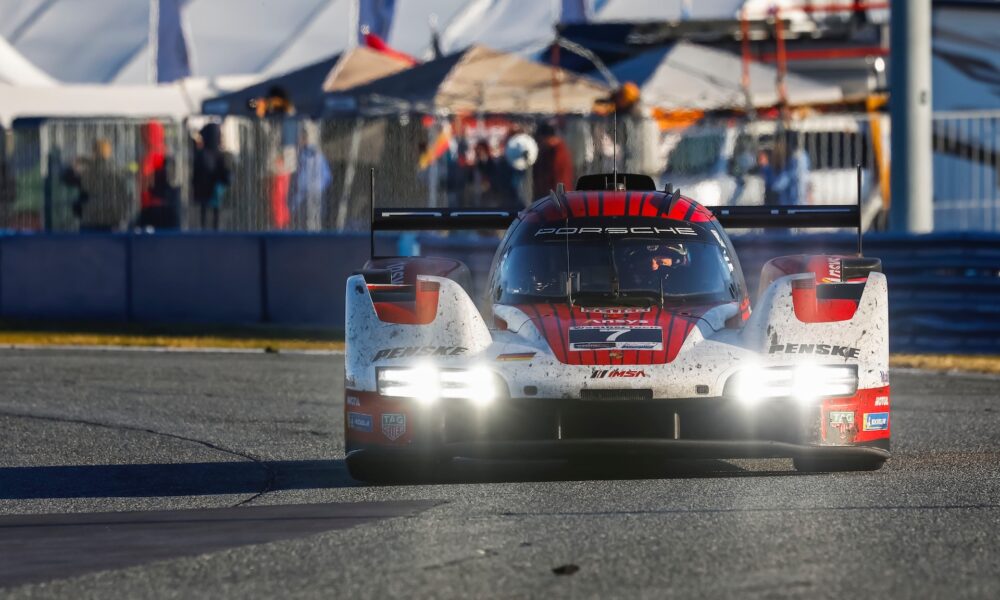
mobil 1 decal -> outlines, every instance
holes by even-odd
[[[574,351],[601,350],[648,350],[659,351],[663,349],[663,335],[662,328],[658,326],[578,326],[569,328],[569,350]]]

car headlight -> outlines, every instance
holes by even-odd
[[[453,398],[467,400],[482,407],[493,402],[498,395],[496,375],[486,367],[474,367],[466,369],[439,369],[430,365],[421,366],[398,368],[394,367],[380,368],[377,372],[377,385],[378,393],[385,396],[413,398],[421,404],[430,405],[443,398]]]
[[[779,398],[792,398],[802,403],[808,403],[820,398],[853,396],[858,389],[857,365],[826,365],[802,364],[793,366],[746,368],[735,376],[732,394],[741,401],[747,404],[754,404],[764,399]]]

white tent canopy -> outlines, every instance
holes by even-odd
[[[0,84],[0,125],[9,126],[15,119],[35,117],[52,118],[130,117],[134,118],[159,117],[181,119],[201,112],[201,104],[206,99],[253,83],[256,79],[246,76],[217,79],[191,78],[171,84],[158,86],[136,85],[107,86],[101,85],[12,86]]]
[[[358,0],[185,0],[182,10],[182,19],[191,51],[194,76],[213,77],[234,74],[273,75],[309,64],[345,50],[357,38]],[[143,0],[0,0],[0,34],[25,58],[56,79],[72,83],[147,84],[149,13],[150,2]],[[396,0],[387,42],[398,50],[423,58],[430,58],[432,19],[436,21],[443,52],[449,54],[477,44],[529,55],[548,44],[562,15],[562,1],[498,0]],[[683,16],[684,0],[607,0],[603,2],[584,1],[590,20],[597,22],[625,20],[676,20]],[[690,2],[692,18],[734,18],[740,0],[695,0]]]
[[[23,85],[46,86],[56,84],[53,79],[28,61],[2,38],[0,38],[0,83],[14,85]]]
[[[676,108],[712,110],[745,108],[747,99],[742,86],[742,61],[740,56],[707,46],[688,42],[678,42],[672,46],[654,49],[616,65],[611,71],[622,81],[633,81],[639,85],[644,103],[663,108]],[[840,86],[815,81],[809,78],[789,73],[785,80],[789,102],[794,105],[834,103],[844,100]],[[754,107],[766,107],[778,104],[779,100],[776,84],[777,71],[773,66],[757,62],[750,62],[750,99]]]

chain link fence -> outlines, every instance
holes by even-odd
[[[20,123],[4,133],[0,163],[0,230],[59,232],[150,229],[253,231],[366,231],[368,224],[372,168],[375,172],[375,201],[378,206],[516,207],[546,193],[532,178],[533,137],[541,122],[521,116],[443,118],[421,113],[321,120],[227,118],[219,123],[228,176],[210,202],[195,200],[192,179],[200,132],[209,119],[160,123],[162,142],[149,142],[149,121],[114,119],[90,120],[49,120]],[[886,114],[816,115],[786,123],[770,120],[704,120],[686,127],[663,127],[653,119],[618,115],[616,136],[612,117],[564,117],[555,126],[569,153],[572,175],[618,170],[653,175],[661,188],[669,184],[705,204],[852,203],[857,198],[855,165],[863,165],[863,196],[872,213],[879,213],[888,194],[889,124]],[[999,229],[1000,112],[936,114],[934,124],[936,230],[995,230]]]

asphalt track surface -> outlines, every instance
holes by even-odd
[[[456,477],[473,481],[388,487],[358,485],[347,476],[343,464],[341,356],[30,350],[0,350],[0,597],[234,597],[803,597],[1000,598],[1000,379],[893,371],[894,457],[880,472],[798,475],[787,461],[717,461],[649,466],[622,465],[581,470],[558,465],[458,465]]]

